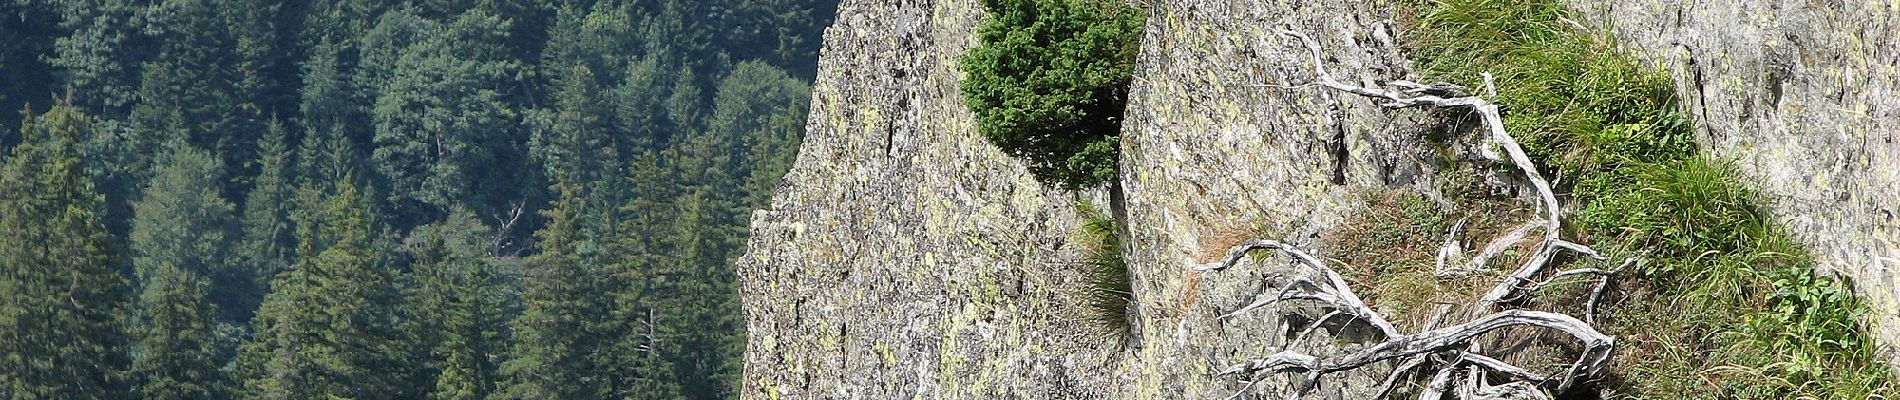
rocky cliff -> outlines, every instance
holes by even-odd
[[[739,262],[749,330],[744,393],[751,398],[1134,398],[1227,396],[1239,384],[1211,378],[1208,371],[1276,346],[1278,322],[1267,316],[1214,322],[1215,316],[1253,298],[1257,275],[1233,274],[1205,284],[1188,269],[1247,235],[1262,233],[1312,239],[1320,229],[1361,204],[1355,187],[1417,184],[1430,173],[1417,150],[1418,115],[1383,111],[1362,101],[1255,87],[1257,83],[1301,82],[1310,70],[1303,52],[1266,34],[1281,24],[1315,32],[1343,58],[1341,73],[1379,77],[1404,76],[1407,66],[1394,41],[1388,10],[1365,1],[1318,6],[1295,1],[1180,0],[1154,3],[1130,107],[1123,160],[1131,226],[1130,262],[1146,267],[1135,273],[1141,330],[1133,348],[1124,351],[1082,318],[1082,266],[1066,243],[1077,222],[1072,203],[1079,195],[1040,188],[1018,163],[979,138],[958,92],[958,58],[974,44],[971,32],[983,15],[975,0],[929,2],[844,1],[836,24],[828,31],[807,134],[797,163],[779,188],[771,208],[754,215],[750,253]]]
[[[750,250],[738,263],[749,335],[743,393],[746,398],[900,399],[905,398],[1098,398],[1111,389],[1114,348],[1081,321],[1080,272],[1075,251],[1065,245],[1078,222],[1070,194],[1043,190],[1021,165],[980,138],[957,90],[959,55],[975,44],[971,33],[982,16],[975,1],[845,1],[826,37],[807,132],[798,160],[778,188],[770,209],[754,214]]]
[[[1311,75],[1305,52],[1270,33],[1283,26],[1310,33],[1326,48],[1333,72],[1348,80],[1414,78],[1396,38],[1395,16],[1388,1],[1153,0],[1125,125],[1122,164],[1130,236],[1125,243],[1138,301],[1138,340],[1121,350],[1082,317],[1082,266],[1068,240],[1078,222],[1072,202],[1095,195],[1041,189],[1021,166],[980,139],[958,93],[958,62],[983,14],[976,0],[892,1],[846,0],[828,33],[805,143],[769,208],[754,214],[750,252],[738,262],[749,334],[743,394],[748,398],[1220,398],[1242,384],[1209,376],[1218,367],[1280,347],[1284,324],[1268,313],[1220,321],[1216,316],[1250,300],[1260,287],[1256,271],[1204,276],[1189,270],[1240,240],[1266,236],[1324,248],[1319,232],[1364,209],[1369,190],[1401,187],[1429,193],[1436,185],[1432,150],[1421,143],[1427,116],[1381,109],[1362,100],[1311,90],[1281,90],[1256,86],[1302,83]],[[1703,130],[1704,147],[1735,159],[1770,195],[1777,215],[1819,252],[1827,268],[1852,277],[1890,328],[1895,320],[1895,203],[1900,131],[1893,4],[1870,3],[1785,6],[1734,1],[1702,2],[1692,8],[1648,1],[1576,0],[1577,7],[1613,26],[1634,48],[1671,67]],[[1324,389],[1330,398],[1361,398],[1374,376],[1346,376]]]
[[[1133,269],[1144,346],[1126,362],[1137,376],[1126,398],[1222,398],[1240,387],[1234,382],[1209,378],[1211,373],[1238,361],[1270,355],[1283,347],[1285,326],[1269,312],[1222,320],[1216,317],[1253,301],[1261,288],[1262,270],[1244,269],[1205,276],[1189,268],[1213,260],[1239,241],[1260,238],[1282,239],[1299,246],[1322,246],[1319,233],[1365,206],[1362,196],[1371,187],[1430,185],[1429,147],[1420,144],[1421,113],[1386,111],[1364,100],[1315,89],[1287,90],[1258,85],[1297,85],[1312,81],[1311,57],[1304,47],[1284,41],[1275,31],[1286,28],[1311,33],[1328,50],[1330,69],[1344,79],[1405,77],[1410,69],[1397,44],[1389,8],[1370,2],[1178,0],[1153,3],[1123,131],[1123,181],[1127,191],[1128,259]],[[1381,376],[1332,377],[1326,398],[1364,398]]]
[[[1900,339],[1900,216],[1900,93],[1900,3],[1888,1],[1705,1],[1686,3],[1648,0],[1572,0],[1571,5],[1596,24],[1609,27],[1626,47],[1671,73],[1688,112],[1696,117],[1699,144],[1715,154],[1731,159],[1758,190],[1779,222],[1816,253],[1822,269],[1851,279],[1858,295],[1869,303],[1879,337]]]

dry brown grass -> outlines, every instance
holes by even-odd
[[[1472,191],[1479,194],[1452,193],[1453,209],[1448,210],[1420,195],[1401,190],[1386,189],[1366,193],[1367,207],[1361,214],[1350,217],[1337,228],[1323,233],[1321,254],[1339,270],[1370,304],[1379,309],[1403,329],[1422,329],[1446,305],[1451,311],[1446,320],[1458,320],[1475,311],[1467,308],[1497,278],[1488,274],[1442,277],[1435,273],[1436,254],[1447,230],[1460,219],[1466,220],[1466,230],[1461,239],[1467,249],[1479,247],[1515,227],[1529,217],[1529,211],[1509,200],[1487,195],[1489,191]],[[1535,244],[1535,238],[1519,242],[1514,248],[1492,262],[1493,266],[1514,266]]]
[[[1263,234],[1262,229],[1229,225],[1211,229],[1201,234],[1200,248],[1194,255],[1195,263],[1207,263],[1220,261],[1228,250],[1247,241],[1260,238]],[[1175,299],[1173,312],[1177,315],[1183,315],[1198,302],[1200,295],[1200,284],[1203,275],[1198,273],[1185,273],[1179,275],[1181,287],[1185,288],[1179,298]]]

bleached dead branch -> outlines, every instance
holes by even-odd
[[[1358,85],[1341,82],[1325,68],[1321,48],[1310,36],[1285,29],[1281,34],[1302,44],[1310,53],[1315,81],[1299,85],[1255,85],[1290,90],[1319,87],[1369,98],[1388,108],[1428,107],[1466,109],[1482,118],[1485,143],[1480,149],[1487,158],[1511,163],[1534,192],[1533,206],[1539,211],[1531,220],[1493,239],[1460,268],[1449,266],[1464,255],[1457,238],[1464,230],[1465,220],[1454,225],[1437,252],[1436,272],[1442,275],[1481,271],[1496,257],[1527,239],[1533,230],[1542,232],[1533,252],[1468,308],[1479,315],[1463,323],[1443,327],[1427,326],[1423,332],[1403,333],[1355,294],[1340,275],[1316,257],[1299,248],[1271,240],[1255,240],[1230,249],[1223,260],[1194,268],[1202,273],[1223,271],[1243,263],[1254,251],[1273,251],[1293,258],[1293,268],[1265,271],[1267,288],[1257,299],[1219,318],[1232,318],[1257,309],[1285,302],[1310,302],[1326,311],[1289,339],[1289,344],[1303,341],[1329,322],[1362,323],[1377,330],[1384,340],[1344,355],[1324,356],[1288,350],[1225,367],[1217,375],[1239,376],[1250,383],[1241,392],[1249,391],[1261,373],[1299,373],[1287,397],[1296,398],[1315,388],[1325,374],[1356,369],[1386,360],[1399,360],[1397,367],[1388,374],[1378,398],[1385,397],[1413,371],[1432,371],[1421,399],[1438,400],[1449,392],[1466,399],[1508,399],[1546,398],[1545,390],[1564,391],[1599,374],[1615,350],[1615,339],[1592,327],[1596,305],[1611,276],[1633,264],[1633,259],[1616,269],[1582,268],[1546,274],[1544,270],[1557,260],[1560,251],[1600,262],[1606,258],[1591,247],[1560,238],[1563,213],[1552,186],[1505,127],[1498,106],[1455,85],[1392,81],[1382,87],[1369,81]],[[1536,328],[1572,337],[1581,350],[1577,359],[1555,375],[1542,375],[1487,355],[1473,343],[1476,337],[1508,328]],[[1555,312],[1509,309],[1559,278],[1592,274],[1600,279],[1586,306],[1585,320]],[[1495,97],[1494,80],[1486,73],[1484,93]],[[1492,386],[1492,376],[1507,377],[1510,381]]]
[[[1614,349],[1614,338],[1597,331],[1587,323],[1567,315],[1542,311],[1510,310],[1491,313],[1464,323],[1412,334],[1402,334],[1378,312],[1365,304],[1345,283],[1343,277],[1307,252],[1270,240],[1257,240],[1232,248],[1223,261],[1199,266],[1196,270],[1208,272],[1223,271],[1249,259],[1249,252],[1268,249],[1289,255],[1297,261],[1296,267],[1286,271],[1266,271],[1268,286],[1273,295],[1264,295],[1229,316],[1285,301],[1308,301],[1329,309],[1328,316],[1311,323],[1317,325],[1334,315],[1350,316],[1349,321],[1360,321],[1377,329],[1384,337],[1384,341],[1344,356],[1322,357],[1290,350],[1224,368],[1217,375],[1241,375],[1250,378],[1261,372],[1300,372],[1305,374],[1295,383],[1296,392],[1288,395],[1293,398],[1315,386],[1324,374],[1360,368],[1380,361],[1432,354],[1454,356],[1458,362],[1440,363],[1439,368],[1479,367],[1537,383],[1554,383],[1554,388],[1561,391],[1578,381],[1595,377]],[[1536,327],[1562,333],[1576,339],[1583,349],[1581,357],[1556,379],[1541,376],[1491,357],[1465,351],[1476,336],[1511,327]],[[1294,336],[1290,341],[1301,341],[1317,331],[1309,328]],[[1426,363],[1407,360],[1403,368],[1416,368]],[[1390,378],[1388,384],[1396,384],[1397,378]],[[1319,276],[1318,281],[1305,276]]]

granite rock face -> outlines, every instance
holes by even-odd
[[[1699,144],[1711,153],[1731,160],[1761,194],[1777,220],[1814,252],[1822,270],[1851,279],[1858,295],[1870,305],[1878,336],[1891,345],[1900,335],[1900,238],[1900,102],[1900,2],[1886,0],[1770,1],[1723,0],[1688,2],[1649,0],[1571,0],[1571,5],[1592,23],[1610,27],[1623,46],[1672,73],[1687,111],[1696,116]]]
[[[1189,268],[1213,260],[1241,240],[1279,239],[1326,255],[1318,234],[1366,207],[1362,197],[1370,188],[1432,186],[1431,147],[1423,144],[1423,112],[1385,110],[1364,99],[1317,88],[1262,87],[1257,85],[1298,86],[1314,80],[1311,52],[1276,33],[1283,28],[1306,32],[1322,45],[1328,70],[1344,81],[1407,79],[1410,66],[1397,45],[1390,7],[1373,1],[1173,0],[1154,3],[1123,129],[1123,183],[1127,191],[1128,259],[1134,269],[1144,340],[1132,363],[1138,379],[1130,398],[1222,398],[1240,388],[1234,382],[1209,378],[1212,372],[1245,360],[1281,351],[1287,328],[1274,313],[1266,309],[1223,321],[1216,318],[1253,301],[1260,292],[1262,268],[1248,266],[1206,276]],[[1330,374],[1318,395],[1324,398],[1368,398],[1383,374]],[[1348,349],[1305,348],[1310,353],[1323,354],[1352,349]]]
[[[1071,193],[1044,190],[1018,162],[981,139],[958,91],[960,56],[976,42],[972,33],[983,14],[976,0],[902,1],[843,1],[835,25],[827,31],[808,127],[798,160],[777,189],[770,209],[754,213],[748,254],[737,262],[748,333],[742,397],[759,399],[1100,398],[1112,391],[1117,350],[1084,320],[1080,257],[1067,243],[1078,222]]]
[[[1209,276],[1190,271],[1241,240],[1271,237],[1326,252],[1318,234],[1365,210],[1367,192],[1397,188],[1432,194],[1437,186],[1434,149],[1422,137],[1433,121],[1421,111],[1387,111],[1359,98],[1299,86],[1312,76],[1309,53],[1273,33],[1282,28],[1308,32],[1326,48],[1323,63],[1344,81],[1417,79],[1401,50],[1391,2],[1379,0],[1153,0],[1123,131],[1123,178],[1129,236],[1124,243],[1138,302],[1136,341],[1120,349],[1085,317],[1083,266],[1070,238],[1080,222],[1072,203],[1105,195],[1056,191],[1039,186],[1021,165],[980,138],[958,91],[959,62],[984,14],[977,0],[845,0],[825,40],[806,139],[769,209],[754,213],[750,250],[738,263],[748,333],[742,397],[761,399],[1023,398],[1086,399],[1223,398],[1243,384],[1210,376],[1214,370],[1286,347],[1283,316],[1264,310],[1224,321],[1215,317],[1251,301],[1261,288],[1259,267],[1248,266]],[[1717,0],[1686,5],[1654,0],[1571,0],[1585,15],[1612,26],[1627,45],[1674,72],[1708,149],[1731,159],[1766,193],[1778,218],[1817,251],[1826,269],[1850,276],[1878,311],[1886,337],[1900,337],[1900,286],[1894,285],[1900,229],[1893,216],[1900,192],[1900,92],[1900,11],[1892,1],[1753,2]],[[1343,373],[1328,377],[1320,398],[1365,399],[1381,375]],[[1351,351],[1356,345],[1347,340],[1294,346],[1313,352]]]
[[[1366,187],[1421,185],[1431,176],[1418,141],[1419,114],[1389,112],[1357,99],[1320,91],[1261,88],[1254,84],[1299,84],[1312,75],[1307,51],[1272,34],[1282,25],[1312,33],[1329,47],[1329,66],[1345,77],[1402,78],[1409,67],[1397,48],[1388,9],[1368,0],[1316,5],[1290,0],[1167,0],[1153,3],[1126,124],[1123,163],[1132,240],[1127,244],[1140,307],[1138,341],[1119,349],[1084,317],[1080,255],[1066,243],[1078,223],[1072,201],[1103,196],[1042,189],[1017,163],[980,138],[958,92],[959,58],[973,43],[982,8],[975,0],[845,1],[826,39],[808,130],[798,161],[778,189],[771,208],[754,214],[750,251],[739,263],[749,337],[743,394],[749,398],[1214,398],[1231,395],[1241,384],[1211,377],[1209,372],[1280,347],[1282,324],[1271,312],[1218,322],[1214,317],[1252,300],[1259,286],[1257,271],[1239,271],[1202,280],[1189,269],[1248,235],[1262,234],[1309,244],[1320,229],[1363,206],[1357,195]],[[1375,377],[1342,375],[1327,397],[1360,398]]]

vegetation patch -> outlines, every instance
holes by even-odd
[[[1126,345],[1132,336],[1133,300],[1131,276],[1117,235],[1116,220],[1096,206],[1086,202],[1077,202],[1078,213],[1085,219],[1072,242],[1081,246],[1086,267],[1086,303],[1089,310],[1089,318],[1105,335],[1113,338],[1120,345]]]
[[[1756,196],[1725,161],[1698,154],[1688,117],[1681,115],[1670,78],[1640,64],[1615,48],[1614,39],[1585,32],[1557,0],[1419,0],[1410,3],[1407,40],[1427,77],[1480,88],[1484,73],[1494,74],[1498,94],[1493,101],[1506,106],[1506,124],[1550,176],[1563,176],[1558,191],[1578,211],[1568,225],[1585,243],[1621,256],[1639,256],[1647,261],[1618,279],[1619,287],[1608,300],[1601,326],[1621,339],[1618,374],[1605,383],[1606,394],[1621,398],[1785,398],[1854,399],[1892,395],[1895,391],[1887,366],[1875,359],[1875,345],[1855,322],[1866,309],[1835,279],[1813,275],[1814,260],[1755,204]],[[1427,238],[1443,235],[1417,226],[1391,232]],[[1429,217],[1410,215],[1403,204],[1395,208],[1407,218]],[[1369,254],[1348,249],[1334,254]]]
[[[1008,154],[1023,161],[1041,184],[1071,190],[1108,187],[1112,208],[1118,211],[1121,194],[1118,182],[1119,134],[1146,13],[1141,7],[1117,0],[982,0],[989,17],[977,28],[978,47],[971,49],[960,62],[966,75],[959,89],[978,123],[979,134]],[[1087,267],[1085,294],[1091,320],[1123,346],[1131,339],[1133,302],[1128,266],[1122,254],[1114,214],[1080,201],[1076,206],[1084,221],[1073,241],[1082,247]]]
[[[1342,223],[1339,228],[1322,233],[1326,257],[1354,287],[1370,288],[1364,299],[1393,319],[1394,323],[1408,329],[1422,329],[1440,304],[1451,305],[1470,305],[1497,278],[1477,275],[1441,276],[1435,272],[1436,255],[1446,232],[1459,223],[1464,223],[1465,239],[1482,241],[1500,236],[1518,223],[1529,219],[1530,211],[1521,204],[1499,196],[1462,195],[1449,197],[1450,207],[1424,196],[1400,190],[1381,190],[1361,194],[1368,202],[1366,210]],[[1530,254],[1534,240],[1526,239],[1493,262],[1497,265],[1516,265],[1523,254]],[[1475,191],[1459,193],[1487,193]]]
[[[965,55],[961,64],[968,75],[961,85],[962,94],[979,123],[979,133],[1009,154],[1025,161],[1030,171],[1044,184],[1071,189],[1095,187],[1116,181],[1119,131],[1143,28],[1145,10],[1119,0],[983,0],[990,17],[976,30],[980,45]]]

